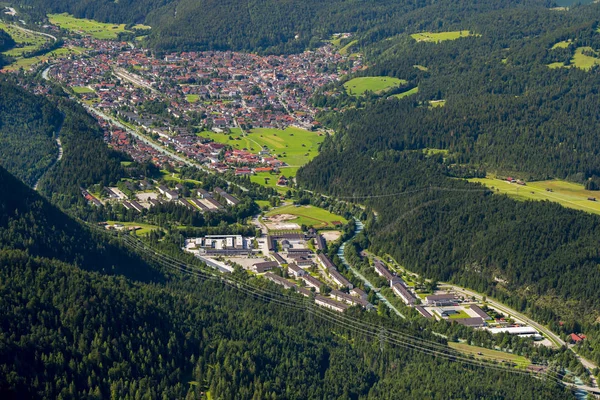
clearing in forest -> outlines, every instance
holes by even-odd
[[[97,39],[116,39],[119,33],[126,31],[125,24],[116,24],[104,23],[87,19],[77,18],[64,12],[63,14],[49,14],[48,18],[51,23],[69,31],[91,36]],[[135,29],[146,29],[150,27],[141,25],[137,25],[132,28]]]
[[[508,362],[516,364],[518,368],[526,368],[532,362],[523,356],[513,354],[501,351],[488,349],[483,347],[473,346],[464,343],[448,342],[449,347],[462,353],[473,357],[477,359],[483,359],[498,362]]]
[[[419,90],[418,87],[416,87],[414,88],[409,90],[395,95],[392,96],[395,97],[399,99],[418,93]]]
[[[24,53],[28,53],[40,49],[45,43],[51,39],[38,34],[34,34],[20,29],[16,26],[0,22],[0,28],[12,37],[16,44],[14,48],[8,50],[2,53],[10,57],[21,57]]]
[[[505,194],[518,200],[524,201],[529,200],[541,201],[545,200],[558,203],[565,207],[596,214],[600,214],[600,191],[593,191],[585,190],[584,186],[579,184],[558,180],[552,180],[531,182],[527,182],[524,186],[498,179],[492,178],[476,178],[467,180],[470,182],[475,182],[483,184],[494,191],[496,193]]]
[[[411,34],[411,37],[418,42],[431,42],[438,43],[444,41],[451,40],[455,40],[461,38],[472,36],[481,36],[478,34],[474,34],[467,30],[462,30],[460,31],[455,31],[434,33],[432,32],[426,32]]]
[[[377,76],[375,77],[361,77],[352,79],[344,83],[344,88],[349,95],[358,96],[363,95],[366,91],[370,91],[374,93],[380,94],[390,89],[407,83],[406,80],[391,77],[381,76]]]
[[[576,49],[570,65],[566,65],[561,62],[557,62],[546,65],[551,69],[560,68],[567,68],[574,67],[582,69],[587,71],[596,65],[600,65],[600,55],[598,51],[593,50],[593,48],[587,46],[579,47]]]

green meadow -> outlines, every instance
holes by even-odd
[[[579,184],[558,180],[552,180],[532,182],[527,182],[525,186],[509,183],[503,180],[492,178],[476,178],[467,180],[471,182],[481,183],[495,192],[499,194],[505,194],[520,201],[550,201],[558,203],[565,207],[600,215],[600,192],[591,191],[585,190],[584,186]],[[599,201],[591,201],[587,198],[597,198]]]
[[[83,94],[90,93],[94,93],[94,90],[88,87],[84,86],[75,86],[71,89],[77,94]]]
[[[339,53],[343,55],[347,55],[352,46],[356,45],[358,42],[357,40],[353,40],[339,50]]]
[[[472,356],[477,359],[483,359],[498,362],[510,362],[516,364],[518,368],[525,368],[532,363],[531,361],[522,356],[496,350],[493,350],[481,347],[468,345],[464,343],[448,342],[448,346],[453,349],[464,354]]]
[[[409,90],[395,95],[392,97],[395,97],[399,99],[418,93],[419,90],[418,87],[416,87],[414,88]]]
[[[411,34],[411,37],[418,42],[431,42],[438,43],[444,41],[451,40],[455,40],[461,38],[472,36],[481,36],[477,34],[475,35],[470,32],[471,31],[466,30],[456,31],[434,33],[432,32],[426,32]]]
[[[14,26],[0,21],[0,29],[4,30],[11,36],[18,46],[3,53],[4,54],[11,57],[20,57],[25,53],[37,50],[51,39],[46,37],[21,30]]]
[[[587,46],[579,47],[576,49],[570,65],[566,65],[561,62],[557,62],[546,65],[551,69],[560,68],[567,68],[574,67],[579,68],[583,70],[589,70],[596,65],[600,65],[600,54],[592,48]],[[584,54],[584,52],[588,53],[592,53],[593,55]]]
[[[309,131],[294,127],[288,127],[284,130],[273,128],[257,128],[253,129],[244,135],[240,129],[231,129],[231,133],[218,133],[206,131],[199,134],[200,136],[209,138],[219,143],[229,145],[236,149],[245,149],[253,153],[257,153],[265,147],[268,148],[272,155],[292,167],[299,167],[307,163],[318,155],[319,147],[325,138],[322,133]]]
[[[380,94],[394,87],[407,83],[406,80],[391,77],[380,76],[376,77],[361,77],[352,79],[343,84],[347,93],[351,95],[358,96],[362,95],[367,91],[369,91]]]
[[[109,24],[87,19],[76,18],[66,13],[61,14],[49,14],[48,17],[51,23],[69,31],[91,36],[97,39],[117,39],[119,32],[125,32],[125,24]]]
[[[297,217],[294,219],[285,222],[295,223],[319,229],[334,228],[340,224],[346,224],[347,220],[324,209],[308,205],[309,206],[304,206],[286,205],[288,206],[279,207],[266,213],[266,216],[272,216],[286,214],[295,216]]]

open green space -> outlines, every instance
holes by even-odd
[[[106,221],[107,223],[111,225],[118,224],[122,225],[126,227],[139,226],[141,229],[134,231],[138,234],[144,234],[149,233],[153,230],[157,230],[160,229],[158,226],[144,223],[134,222],[130,222],[110,221]]]
[[[295,177],[299,167],[285,167],[280,169],[279,173],[260,172],[250,176],[251,181],[266,187],[270,187],[276,190],[279,194],[284,195],[290,188],[286,186],[277,186],[278,178],[283,175],[287,178]]]
[[[414,65],[413,67],[420,70],[425,72],[428,71],[428,68],[424,66],[420,65]]]
[[[477,34],[474,34],[467,30],[462,30],[460,31],[455,31],[434,33],[432,32],[426,32],[411,34],[411,37],[418,42],[431,42],[438,43],[444,41],[451,40],[455,40],[461,38],[472,36],[481,36]]]
[[[517,355],[496,350],[493,350],[477,346],[473,346],[463,343],[449,342],[448,346],[453,349],[467,355],[470,355],[478,359],[482,359],[499,362],[510,362],[516,364],[518,368],[525,368],[532,363],[529,360],[523,356]]]
[[[186,96],[186,100],[191,103],[195,103],[195,102],[199,101],[199,95],[193,94],[189,94],[187,95]]]
[[[376,93],[382,93],[394,87],[407,83],[406,80],[391,77],[381,76],[375,77],[361,77],[352,79],[344,83],[344,88],[349,95],[359,96],[364,94],[367,90]]]
[[[358,43],[358,41],[357,40],[353,40],[339,50],[339,53],[343,55],[347,55],[350,48]]]
[[[75,93],[79,94],[94,93],[94,90],[88,87],[82,86],[75,86],[71,88]]]
[[[584,186],[579,184],[558,180],[554,180],[531,182],[527,182],[525,186],[509,183],[503,180],[492,178],[474,178],[467,181],[480,183],[490,188],[496,193],[505,194],[518,200],[550,201],[558,203],[566,207],[600,215],[600,192],[585,190]],[[591,201],[587,198],[597,198],[599,201]]]
[[[165,181],[172,181],[180,183],[184,182],[188,182],[196,184],[201,184],[201,182],[196,180],[190,179],[182,179],[179,174],[178,172],[170,172],[166,170],[160,170],[160,172],[161,176],[157,178],[159,179],[163,179]]]
[[[0,21],[0,28],[8,33],[13,39],[16,42],[17,46],[4,52],[5,55],[12,57],[20,57],[25,53],[31,52],[37,50],[51,39],[38,34],[34,34],[20,29],[13,25],[4,23]]]
[[[453,314],[448,317],[451,320],[459,319],[463,319],[470,318],[470,315],[468,314],[463,310],[458,310],[460,311],[456,314]]]
[[[600,56],[599,52],[588,46],[580,47],[576,49],[570,65],[566,65],[561,62],[557,62],[546,65],[551,69],[560,68],[567,68],[574,67],[579,68],[586,71],[597,65],[600,65]]]
[[[88,19],[76,18],[66,13],[61,14],[49,14],[48,18],[51,23],[69,31],[91,36],[97,39],[117,39],[119,32],[125,32],[125,24],[114,24],[104,23]]]
[[[433,108],[440,107],[444,107],[446,103],[446,100],[431,100],[433,101],[429,101],[430,107]]]
[[[347,220],[324,209],[308,205],[304,206],[287,205],[271,210],[265,215],[269,217],[285,214],[296,216],[295,219],[286,221],[286,222],[295,223],[319,229],[334,228],[340,224],[346,224]]]
[[[319,132],[314,132],[290,126],[283,130],[272,128],[259,128],[253,129],[244,135],[240,129],[233,128],[230,133],[218,133],[207,131],[199,133],[200,136],[209,138],[219,143],[229,145],[236,149],[245,149],[253,153],[259,153],[264,147],[268,148],[272,155],[292,167],[299,167],[307,163],[318,155],[318,150],[320,145],[324,140],[323,134]]]
[[[392,97],[395,97],[399,99],[418,93],[419,90],[418,87],[416,87],[414,88],[409,90],[395,95]]]
[[[569,41],[562,41],[558,42],[551,47],[551,49],[563,48],[567,48],[571,43],[571,40],[567,40]]]

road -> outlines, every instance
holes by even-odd
[[[375,289],[375,286],[363,275],[347,262],[344,253],[345,246],[352,238],[342,244],[339,249],[337,254],[340,259],[346,268],[350,269],[352,273],[364,282],[365,286],[371,289]],[[385,296],[379,292],[376,292],[376,297],[399,316],[404,319],[406,318],[400,311],[389,302]],[[356,228],[354,234],[355,235],[362,231],[364,227],[361,221],[355,219],[356,223]]]
[[[59,161],[62,159],[63,155],[63,150],[60,138],[57,138],[56,141],[59,150],[57,159],[50,165],[46,171],[46,172],[51,168]],[[39,177],[34,186],[33,189],[37,191],[39,183],[44,175],[46,174],[44,173]],[[60,131],[60,127],[58,131],[59,133]]]

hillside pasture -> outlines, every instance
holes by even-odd
[[[468,30],[460,30],[462,31],[438,32],[440,33],[427,32],[423,32],[419,33],[411,34],[411,37],[418,42],[429,42],[438,43],[450,40],[454,40],[471,36],[481,36],[477,34],[473,34]]]
[[[104,23],[92,20],[73,17],[73,16],[66,13],[60,14],[49,14],[48,18],[51,23],[71,32],[87,35],[97,39],[116,39],[121,32],[125,32],[125,24],[114,24]]]
[[[391,77],[381,76],[374,77],[361,77],[352,79],[343,84],[348,95],[359,96],[363,95],[366,91],[370,91],[374,93],[381,94],[390,89],[407,83],[406,80]]]
[[[41,35],[35,34],[21,30],[14,26],[0,21],[0,28],[10,35],[16,43],[17,46],[2,53],[8,56],[17,58],[22,57],[24,53],[28,53],[39,49],[50,39]]]
[[[286,222],[293,223],[300,225],[304,225],[318,229],[325,229],[339,227],[339,225],[347,223],[347,220],[340,216],[331,213],[324,209],[308,205],[304,206],[287,205],[270,211],[265,215],[268,217],[272,217],[280,215],[289,215],[294,216],[297,218],[287,220]]]
[[[419,90],[418,87],[416,87],[414,88],[409,90],[395,95],[392,96],[399,99],[413,95],[418,93]]]
[[[600,215],[600,192],[585,190],[584,186],[579,184],[558,180],[552,180],[532,182],[527,182],[525,186],[508,183],[507,181],[488,177],[489,178],[480,178],[468,179],[469,182],[475,182],[480,183],[493,190],[494,193],[501,194],[505,194],[517,200],[524,201],[550,201],[558,203],[565,207]],[[599,201],[592,201],[587,199],[595,198]]]

